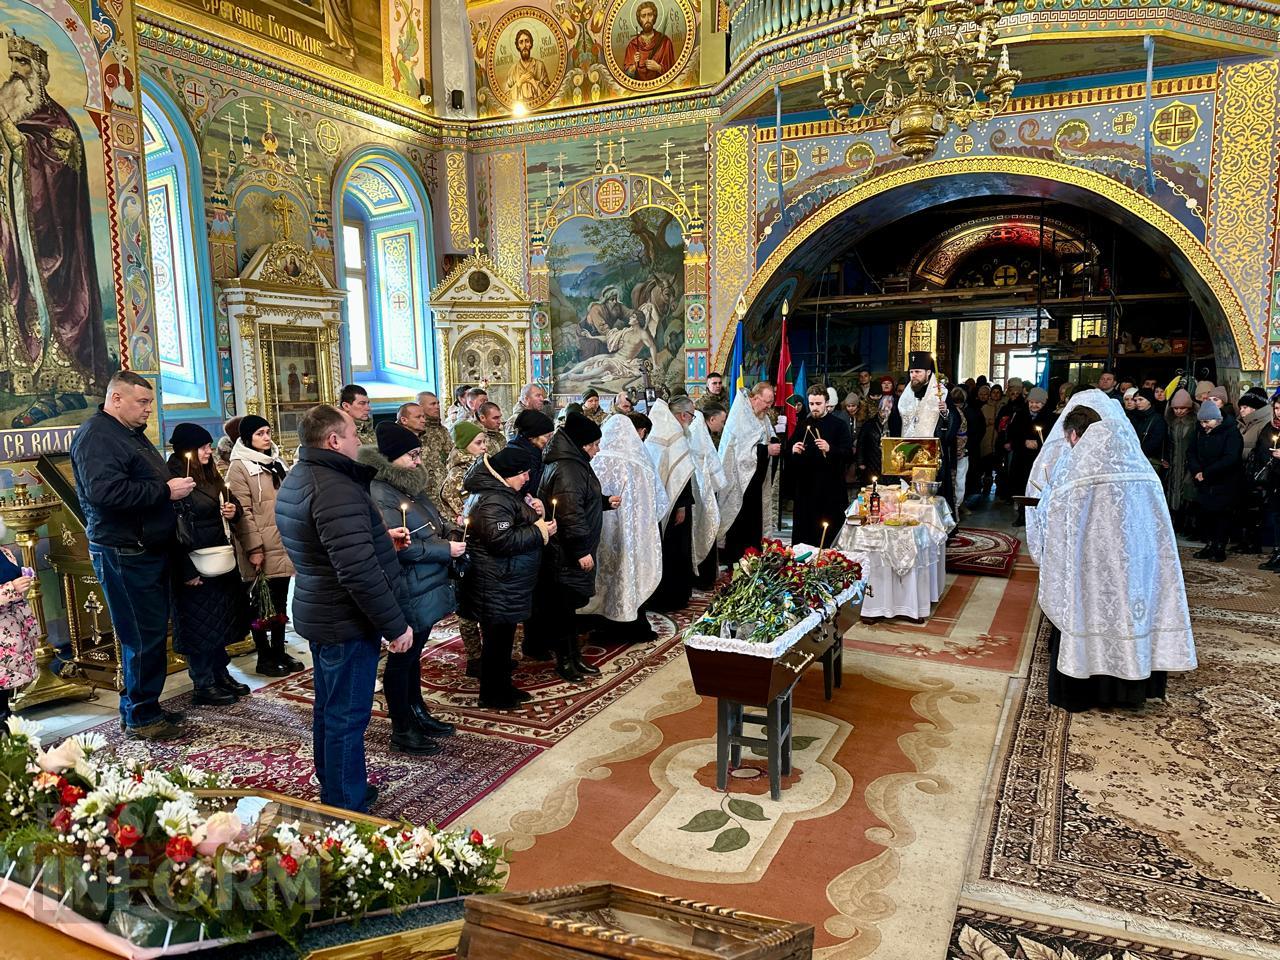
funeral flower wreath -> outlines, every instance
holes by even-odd
[[[165,945],[191,940],[240,939],[261,931],[273,931],[295,947],[304,929],[313,923],[466,894],[496,891],[504,874],[505,854],[477,831],[347,821],[319,831],[304,831],[297,821],[257,829],[192,792],[225,786],[218,777],[187,767],[161,771],[136,760],[121,761],[105,751],[106,739],[92,732],[72,736],[50,750],[42,749],[38,725],[12,716],[0,737],[0,882],[39,890],[63,910],[99,923],[115,934],[150,945],[161,929]]]
[[[685,634],[732,637],[754,643],[769,643],[814,611],[836,606],[837,598],[862,578],[860,565],[838,550],[822,550],[799,557],[780,540],[765,538],[758,549],[749,547],[733,569],[731,580],[717,589],[703,615],[686,629]]]

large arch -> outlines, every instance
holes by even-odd
[[[1150,199],[1093,170],[1042,159],[1010,156],[943,159],[905,167],[859,184],[821,208],[784,238],[755,272],[743,295],[748,322],[764,294],[780,275],[823,268],[834,251],[887,224],[924,209],[957,199],[1005,195],[1051,198],[1092,210],[1136,234],[1173,263],[1213,334],[1220,365],[1252,371],[1264,369],[1263,354],[1235,291],[1201,242],[1180,221]],[[716,366],[726,365],[733,343],[731,325],[735,317],[727,317],[716,342]]]

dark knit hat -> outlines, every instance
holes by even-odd
[[[598,399],[600,394],[593,388],[589,388],[581,394],[581,401],[585,403],[589,399],[594,398]]]
[[[935,369],[933,358],[928,351],[911,351],[909,354],[908,369],[920,369],[932,371]]]
[[[409,430],[398,423],[384,421],[377,424],[375,431],[377,449],[387,460],[392,461],[413,450],[421,450],[421,440]]]
[[[1048,395],[1046,390],[1037,386],[1030,390],[1027,397],[1028,401],[1034,401],[1044,403],[1048,401]]]
[[[253,436],[259,429],[270,426],[269,422],[264,418],[256,415],[247,415],[241,419],[239,427],[239,437],[242,443],[247,447],[252,448],[252,442]]]
[[[1222,419],[1222,413],[1217,403],[1214,400],[1208,399],[1202,403],[1198,412],[1198,420],[1203,421],[1213,421]]]
[[[1150,404],[1154,406],[1156,402],[1155,391],[1151,388],[1144,387],[1138,389],[1136,396],[1146,399]]]
[[[518,436],[531,438],[545,435],[553,432],[555,428],[554,422],[542,412],[535,410],[524,410],[516,416],[514,423],[515,430]]]
[[[602,436],[601,428],[590,419],[581,413],[570,413],[566,416],[563,430],[577,446],[584,448],[589,444],[599,441]]]
[[[1255,410],[1266,408],[1269,404],[1265,391],[1258,387],[1254,387],[1242,394],[1237,402],[1237,406],[1247,406]]]
[[[487,458],[487,462],[494,471],[505,480],[530,470],[531,466],[530,458],[527,452],[519,446],[508,446]]]
[[[239,427],[242,420],[242,416],[235,416],[224,422],[224,432],[227,438],[234,442],[239,436]]]
[[[196,450],[205,445],[212,443],[212,436],[206,429],[195,423],[184,422],[175,426],[169,442],[171,447],[176,451],[187,451]]]
[[[485,431],[475,420],[460,420],[454,424],[450,431],[456,449],[461,452],[465,452],[467,448],[476,437]]]

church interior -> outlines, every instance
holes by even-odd
[[[1280,385],[1280,8],[1266,0],[250,0],[0,0],[0,326],[0,544],[30,573],[36,674],[12,696],[15,716],[40,725],[43,744],[90,736],[125,762],[215,773],[231,802],[270,798],[281,818],[326,823],[312,750],[315,667],[306,640],[287,634],[301,671],[261,677],[250,636],[229,648],[231,676],[253,691],[228,706],[199,706],[181,656],[171,650],[162,703],[186,711],[184,735],[162,743],[126,738],[118,709],[125,658],[91,554],[70,449],[118,369],[140,373],[156,390],[144,433],[161,453],[180,422],[220,439],[230,418],[264,417],[291,467],[306,412],[359,383],[380,423],[429,390],[448,408],[460,387],[482,386],[507,421],[528,383],[542,385],[553,417],[594,389],[603,403],[703,396],[709,375],[723,373],[728,397],[789,367],[793,383],[854,389],[860,372],[905,383],[911,356],[926,352],[948,383],[1202,382],[1272,396]],[[624,644],[595,633],[582,654],[600,673],[576,684],[517,652],[515,679],[533,698],[510,713],[481,706],[457,616],[437,622],[420,660],[421,700],[457,730],[429,757],[393,751],[387,697],[379,681],[364,749],[377,800],[359,823],[433,829],[437,865],[449,842],[494,852],[496,876],[461,852],[406,902],[379,900],[359,924],[335,910],[299,938],[270,935],[281,911],[247,943],[150,906],[113,925],[67,922],[74,885],[23,875],[16,834],[0,845],[0,920],[5,956],[454,957],[908,960],[1247,960],[1280,956],[1280,580],[1250,552],[1205,560],[1186,536],[1151,565],[1180,565],[1199,663],[1143,707],[1069,712],[1050,703],[1050,630],[1020,508],[985,494],[956,507],[920,617],[863,611],[816,627],[828,645],[793,669],[782,709],[788,731],[780,781],[770,735],[723,751],[735,708],[698,667],[690,636],[713,596],[699,588],[682,610],[647,613],[652,639]],[[592,883],[636,892],[596,903]],[[9,634],[0,643],[0,684],[9,684]],[[785,476],[780,535],[791,529]]]

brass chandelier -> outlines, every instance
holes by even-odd
[[[855,22],[849,36],[850,63],[846,66],[823,65],[823,88],[819,97],[831,115],[843,128],[865,119],[886,123],[893,146],[913,161],[930,157],[951,123],[964,131],[972,122],[986,122],[1004,109],[1022,73],[1010,67],[1007,45],[1000,48],[998,59],[994,50],[1001,15],[993,0],[956,0],[931,6],[924,0],[902,0],[894,9],[875,0],[857,0],[854,10]]]

